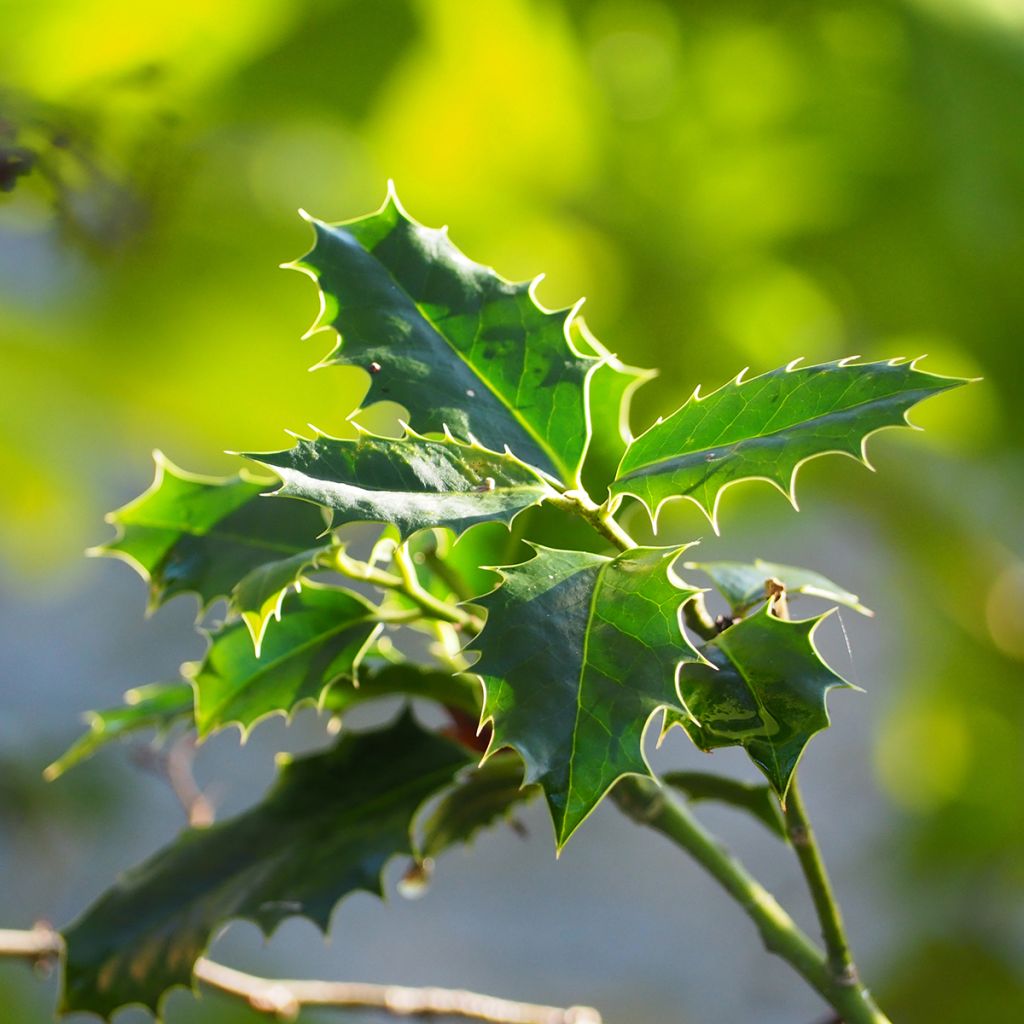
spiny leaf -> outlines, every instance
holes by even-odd
[[[507,452],[498,455],[475,444],[459,442],[449,436],[442,440],[429,440],[410,431],[401,439],[381,438],[362,431],[355,440],[332,439],[321,435],[313,440],[299,439],[295,447],[286,451],[246,456],[273,470],[284,482],[276,494],[317,503],[333,514],[333,525],[365,521],[390,523],[404,536],[426,527],[447,527],[459,533],[476,524],[496,520],[509,524],[521,511],[556,493],[536,471]]]
[[[75,742],[64,754],[45,769],[44,776],[47,780],[54,780],[79,763],[90,757],[100,748],[131,733],[151,729],[161,733],[180,721],[191,721],[194,697],[191,686],[186,683],[155,683],[129,690],[125,695],[125,704],[119,707],[85,713],[89,731]]]
[[[762,785],[751,785],[727,777],[701,772],[669,772],[660,777],[663,783],[685,794],[689,800],[696,802],[712,800],[748,812],[763,824],[779,838],[788,841],[785,819],[769,787]]]
[[[473,644],[482,654],[474,669],[485,683],[484,719],[493,722],[492,751],[508,746],[520,753],[526,764],[525,782],[542,784],[554,819],[557,845],[560,849],[620,776],[630,773],[649,774],[641,744],[646,722],[660,707],[680,705],[674,678],[680,661],[698,657],[682,636],[678,618],[681,605],[698,591],[671,577],[669,568],[682,549],[636,548],[612,558],[581,552],[536,547],[536,557],[525,563],[500,569],[504,584],[478,602],[489,610],[485,629]]]
[[[419,807],[467,763],[467,752],[448,740],[422,729],[408,713],[376,733],[346,734],[328,752],[288,763],[269,795],[251,811],[207,829],[186,831],[177,841],[125,876],[66,931],[67,957],[61,1012],[90,1011],[108,1017],[121,1006],[139,1003],[157,1012],[169,988],[190,983],[194,964],[214,934],[230,920],[244,918],[256,923],[268,936],[283,919],[301,913],[326,932],[335,903],[356,890],[382,895],[382,871],[392,856],[411,855],[410,827]]]
[[[196,592],[202,607],[230,594],[235,585],[249,572],[266,561],[292,556],[310,547],[325,528],[321,513],[300,502],[274,502],[260,497],[269,483],[246,474],[230,478],[205,477],[183,472],[157,451],[154,483],[141,496],[106,517],[118,530],[117,538],[90,550],[93,555],[118,557],[130,563],[150,585],[150,607],[154,609],[178,593]]]
[[[668,713],[665,726],[680,725],[699,748],[706,750],[724,746],[741,745],[783,799],[798,762],[810,738],[829,724],[825,695],[833,688],[854,687],[831,670],[822,660],[813,642],[814,631],[828,614],[799,622],[776,618],[766,605],[748,618],[741,619],[699,649],[708,663],[685,663],[680,670],[679,688],[687,713]]]
[[[229,605],[230,610],[239,614],[250,634],[256,656],[259,657],[267,627],[272,617],[280,621],[283,600],[290,590],[299,588],[306,573],[315,567],[319,558],[329,552],[330,548],[325,546],[318,548],[312,548],[294,555],[257,566],[238,582],[231,594]]]
[[[772,577],[782,583],[788,593],[817,597],[846,606],[866,616],[872,616],[873,612],[861,604],[858,596],[846,590],[819,573],[805,569],[756,559],[753,563],[722,561],[704,563],[687,562],[684,567],[689,570],[695,569],[706,573],[729,604],[733,615],[742,615],[766,599],[766,581]]]
[[[371,671],[360,672],[359,685],[355,686],[346,681],[329,689],[322,702],[325,709],[338,715],[357,705],[392,696],[403,696],[433,701],[445,707],[458,709],[469,715],[479,715],[482,695],[478,679],[470,673],[452,673],[434,670],[410,662],[382,665]]]
[[[490,758],[481,765],[465,769],[430,812],[423,824],[421,837],[417,845],[418,856],[421,861],[435,858],[453,846],[470,842],[480,830],[508,817],[514,807],[526,802],[536,794],[536,788],[523,786],[523,762],[513,753],[503,753]]]
[[[796,507],[795,485],[798,468],[810,458],[831,453],[848,455],[868,464],[865,449],[867,438],[882,427],[908,426],[907,411],[925,398],[965,383],[960,379],[939,376],[917,369],[916,363],[898,359],[860,364],[846,359],[813,366],[797,366],[797,362],[746,381],[740,376],[708,396],[700,396],[698,391],[674,414],[658,422],[630,444],[610,489],[612,496],[633,495],[644,504],[655,526],[663,503],[675,497],[690,499],[701,508],[717,531],[717,509],[725,488],[744,479],[764,479],[781,490]]]
[[[309,583],[299,592],[286,598],[281,622],[266,638],[259,656],[255,653],[247,627],[238,621],[214,635],[204,660],[183,668],[195,688],[196,729],[201,737],[230,724],[238,725],[244,738],[258,720],[278,712],[288,715],[302,702],[320,703],[327,689],[342,678],[353,679],[361,658],[380,627],[373,606],[348,590]]]
[[[422,432],[441,432],[446,426],[463,441],[476,437],[491,450],[502,450],[506,444],[521,458],[571,485],[575,483],[591,435],[586,392],[598,359],[578,353],[569,342],[575,309],[554,312],[543,309],[535,298],[533,283],[511,283],[486,267],[471,261],[449,241],[446,229],[428,229],[410,219],[391,188],[383,206],[371,215],[334,226],[309,218],[315,233],[315,248],[294,266],[319,281],[323,311],[310,333],[329,324],[340,333],[339,345],[320,363],[357,365],[371,372],[369,399],[398,401],[409,411],[411,424]]]

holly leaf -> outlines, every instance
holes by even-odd
[[[752,785],[726,777],[704,772],[670,772],[661,776],[662,782],[682,793],[692,802],[712,800],[749,813],[784,841],[789,841],[784,816],[769,787],[762,785]]]
[[[467,763],[468,754],[455,744],[420,727],[408,712],[391,725],[371,733],[347,733],[327,752],[287,763],[269,795],[250,811],[211,828],[186,830],[176,842],[127,874],[65,931],[67,954],[61,1012],[90,1011],[108,1017],[121,1006],[139,1003],[157,1013],[169,988],[191,982],[193,966],[215,934],[231,919],[248,919],[268,935],[287,917],[302,914],[326,932],[335,903],[356,890],[383,896],[382,870],[392,857],[412,854],[410,828],[419,808]]]
[[[242,577],[266,561],[290,557],[309,548],[324,530],[323,514],[300,502],[272,502],[261,498],[269,482],[246,474],[230,478],[203,477],[180,470],[158,451],[154,453],[156,468],[153,484],[141,496],[106,517],[118,530],[115,539],[90,550],[92,556],[114,556],[128,562],[150,585],[149,609],[154,609],[179,593],[195,592],[203,609],[218,598],[228,596]]]
[[[716,587],[729,604],[733,615],[742,615],[768,598],[765,585],[768,579],[777,579],[789,594],[800,594],[824,599],[850,608],[866,616],[873,616],[873,612],[861,604],[858,596],[846,590],[824,576],[811,570],[756,559],[753,563],[721,561],[703,563],[687,562],[684,567],[689,570],[699,570],[710,576]]]
[[[814,644],[814,632],[830,612],[815,618],[794,622],[776,618],[766,605],[748,618],[742,619],[700,648],[706,663],[684,663],[679,674],[679,689],[687,713],[668,713],[665,726],[680,725],[701,750],[740,744],[783,800],[802,753],[813,736],[830,724],[825,697],[832,688],[857,688],[835,673],[822,659]]]
[[[191,720],[193,708],[193,691],[188,683],[154,683],[126,691],[124,705],[115,708],[86,712],[85,719],[90,729],[62,755],[45,769],[44,776],[48,781],[56,780],[67,771],[88,758],[104,746],[129,734],[152,729],[159,733],[165,732],[178,722]]]
[[[446,427],[463,440],[477,438],[485,447],[500,451],[507,444],[519,458],[574,486],[591,435],[586,390],[600,359],[579,353],[569,340],[576,308],[557,311],[544,310],[535,297],[534,282],[513,283],[469,259],[448,240],[447,229],[428,229],[409,218],[391,187],[383,207],[369,216],[333,225],[308,217],[316,235],[313,249],[293,266],[319,282],[322,312],[309,334],[328,326],[339,332],[339,342],[319,365],[358,365],[370,373],[369,399],[398,401],[408,410],[411,423],[422,433],[440,433]]]
[[[303,551],[289,557],[265,563],[254,568],[233,587],[229,602],[229,609],[239,615],[249,632],[256,657],[260,656],[264,636],[271,619],[280,620],[284,598],[292,590],[300,589],[306,574],[317,566],[319,559],[331,549],[327,546]]]
[[[682,549],[636,548],[609,559],[592,553],[535,547],[536,556],[524,564],[500,568],[503,585],[477,601],[489,611],[485,627],[473,645],[482,653],[474,668],[485,685],[483,720],[493,723],[492,751],[512,746],[526,763],[525,782],[542,785],[554,820],[559,850],[617,780],[627,773],[650,775],[641,744],[647,721],[662,707],[680,705],[674,677],[680,661],[699,658],[682,635],[678,617],[682,604],[698,592],[671,576],[670,567]]]
[[[333,516],[333,526],[364,521],[388,523],[397,527],[403,537],[426,527],[448,527],[458,534],[476,524],[496,520],[509,524],[521,511],[556,493],[538,472],[509,453],[498,454],[471,443],[461,443],[449,435],[442,440],[431,440],[408,431],[402,439],[383,438],[361,431],[355,440],[334,439],[321,435],[312,440],[299,439],[294,448],[285,451],[246,456],[275,472],[283,482],[276,495],[303,499],[323,506]]]
[[[239,621],[214,634],[204,660],[183,666],[183,672],[195,688],[195,716],[198,735],[203,737],[230,724],[238,725],[244,739],[258,721],[277,712],[289,716],[301,703],[322,704],[325,692],[342,678],[354,679],[361,658],[380,629],[374,606],[346,589],[307,583],[300,592],[287,597],[281,622],[265,639],[260,654],[255,653],[247,627]]]
[[[341,714],[358,705],[387,697],[400,696],[430,700],[448,708],[457,709],[471,716],[479,715],[481,704],[481,689],[478,679],[470,673],[452,673],[434,670],[410,662],[382,665],[371,672],[360,672],[358,687],[346,680],[328,690],[322,701],[323,707],[332,714]]]
[[[482,764],[465,769],[432,809],[423,823],[417,849],[418,859],[422,862],[435,859],[451,847],[469,843],[479,831],[509,817],[513,808],[531,799],[537,788],[523,785],[523,762],[513,753],[503,753],[490,758]]]
[[[629,445],[610,489],[612,496],[632,495],[643,503],[656,527],[660,509],[670,498],[686,498],[699,506],[717,531],[718,504],[726,487],[744,480],[763,479],[780,489],[796,507],[795,484],[800,465],[814,457],[832,453],[848,455],[868,465],[865,442],[872,433],[887,427],[910,426],[906,412],[925,398],[963,384],[964,380],[939,376],[917,369],[916,361],[895,360],[858,364],[847,359],[813,366],[797,366],[797,362],[746,381],[742,375],[706,397],[696,392],[679,410],[652,426]]]

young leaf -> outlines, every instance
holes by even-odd
[[[813,366],[790,365],[745,381],[741,375],[707,397],[696,392],[677,412],[657,422],[629,445],[610,489],[613,496],[633,495],[644,504],[655,526],[662,504],[675,497],[690,499],[701,508],[717,531],[717,506],[726,487],[743,480],[764,479],[778,488],[796,505],[795,484],[799,466],[813,457],[831,453],[850,455],[868,465],[865,442],[872,433],[885,427],[908,426],[907,410],[930,396],[962,384],[964,380],[939,376],[917,369],[916,362],[897,360],[859,364],[846,359]]]
[[[285,599],[285,612],[279,625],[268,635],[258,656],[255,652],[246,625],[235,622],[213,636],[206,658],[183,669],[195,688],[195,713],[197,730],[200,738],[233,723],[239,726],[244,738],[259,720],[273,713],[290,714],[300,703],[321,703],[326,690],[341,678],[353,678],[361,658],[379,629],[374,607],[350,591],[309,583],[299,592]]]
[[[505,753],[490,758],[481,765],[468,768],[445,793],[423,823],[421,837],[417,845],[417,856],[422,861],[435,858],[453,846],[470,842],[480,830],[508,817],[515,806],[526,802],[536,794],[535,787],[523,786],[523,763],[515,754]]]
[[[340,332],[339,344],[319,365],[344,364],[359,366],[371,372],[369,399],[398,401],[409,411],[411,424],[422,432],[441,432],[446,427],[465,441],[475,437],[488,448],[501,452],[507,444],[517,456],[573,486],[591,434],[586,391],[599,359],[579,354],[569,340],[575,309],[553,312],[541,308],[534,295],[533,283],[513,283],[469,259],[449,242],[446,229],[429,229],[411,220],[391,189],[383,206],[371,215],[334,226],[309,218],[315,233],[314,249],[293,266],[311,275],[321,288],[322,312],[310,333],[328,325]]]
[[[305,574],[315,566],[319,557],[329,551],[328,546],[303,551],[291,556],[257,566],[238,582],[232,591],[229,603],[230,610],[238,613],[249,631],[256,656],[260,656],[262,644],[270,619],[275,618],[280,622],[283,600],[290,590],[299,588]]]
[[[813,642],[814,631],[828,614],[802,621],[776,619],[766,605],[751,616],[739,621],[700,648],[708,663],[684,663],[679,674],[679,688],[687,714],[669,713],[665,726],[680,725],[700,749],[708,750],[723,746],[742,745],[780,797],[784,797],[800,757],[812,736],[829,725],[825,696],[833,688],[855,688],[831,670],[821,658]]]
[[[752,564],[726,561],[702,563],[688,561],[684,568],[700,570],[710,576],[716,587],[729,604],[733,615],[742,615],[767,599],[765,582],[772,577],[782,583],[788,593],[817,597],[846,606],[866,616],[872,616],[873,612],[861,604],[858,596],[844,589],[819,573],[809,570],[756,559]]]
[[[660,776],[663,783],[681,792],[692,802],[713,800],[750,813],[779,838],[788,841],[785,819],[769,787],[762,785],[751,785],[727,777],[701,772],[670,772]]]
[[[125,704],[119,707],[85,713],[89,731],[75,742],[64,754],[45,769],[44,776],[47,780],[54,780],[76,765],[90,757],[100,748],[131,733],[149,729],[163,732],[179,721],[191,721],[194,697],[192,687],[186,683],[155,683],[129,690],[125,695]]]
[[[287,916],[304,914],[326,932],[335,903],[359,889],[382,896],[382,870],[393,856],[412,854],[410,827],[419,807],[448,783],[469,758],[464,749],[420,727],[408,712],[391,725],[373,733],[345,734],[328,752],[287,763],[271,793],[251,811],[207,829],[186,831],[177,841],[125,876],[66,931],[67,956],[61,1012],[90,1011],[108,1017],[121,1006],[138,1003],[158,1012],[165,993],[173,986],[190,984],[193,965],[215,933],[231,919],[247,918],[269,935]]]
[[[630,773],[649,774],[641,743],[647,721],[660,707],[680,705],[675,680],[679,662],[699,658],[680,632],[679,609],[696,591],[670,576],[670,567],[682,549],[637,548],[611,558],[584,552],[536,547],[536,556],[526,563],[500,569],[503,585],[478,601],[489,611],[486,626],[473,645],[482,652],[474,668],[485,684],[484,719],[492,721],[494,732],[490,750],[513,747],[526,763],[525,782],[542,784],[554,819],[557,845],[560,849],[620,776]]]
[[[295,447],[286,451],[246,456],[274,471],[284,481],[277,494],[320,504],[333,515],[333,525],[365,521],[389,523],[397,527],[403,537],[425,527],[447,527],[459,533],[478,523],[495,520],[509,524],[523,510],[556,493],[536,471],[507,452],[501,455],[470,443],[462,443],[449,436],[442,440],[429,440],[410,431],[401,439],[380,438],[362,431],[354,441],[319,436],[313,440],[299,439]]]
[[[205,477],[183,472],[157,451],[154,483],[139,497],[106,517],[118,529],[118,537],[91,550],[89,554],[118,557],[130,563],[150,585],[150,608],[155,608],[181,592],[196,592],[203,609],[219,597],[227,596],[242,577],[262,563],[297,554],[310,547],[325,528],[321,513],[300,502],[273,502],[261,497],[269,483],[246,475],[229,478]]]

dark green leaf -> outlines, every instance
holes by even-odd
[[[91,550],[91,554],[118,557],[128,562],[149,582],[151,609],[180,593],[195,592],[204,608],[219,597],[226,597],[245,575],[264,562],[290,557],[309,548],[325,528],[321,513],[301,502],[277,502],[261,497],[269,483],[246,474],[231,478],[202,477],[179,470],[157,451],[155,482],[139,497],[106,518],[119,529],[117,538]]]
[[[168,988],[190,984],[193,965],[215,933],[229,920],[243,918],[256,923],[268,936],[283,919],[301,913],[326,932],[335,903],[359,889],[382,895],[381,871],[394,855],[411,855],[410,826],[420,806],[468,762],[464,749],[420,727],[408,713],[387,728],[372,733],[346,734],[328,752],[288,763],[270,794],[252,810],[208,829],[186,831],[176,842],[125,876],[66,931],[67,955],[62,1012],[91,1011],[108,1017],[119,1007],[137,1002],[157,1012]]]
[[[746,479],[765,479],[783,492],[796,506],[795,483],[799,467],[810,458],[829,453],[845,454],[867,463],[865,451],[866,438],[881,428],[908,425],[906,412],[920,401],[966,382],[917,370],[916,363],[898,360],[859,364],[846,360],[805,367],[794,364],[745,381],[740,377],[707,396],[693,395],[677,412],[655,424],[629,445],[610,490],[616,496],[632,495],[642,501],[656,525],[660,507],[672,497],[686,498],[697,504],[717,528],[717,505],[725,488]]]
[[[494,724],[493,751],[509,745],[520,753],[526,764],[525,782],[542,784],[554,819],[557,845],[560,849],[618,778],[627,773],[649,774],[641,743],[646,723],[659,708],[680,705],[674,676],[681,660],[698,658],[681,633],[678,614],[682,604],[697,592],[670,576],[670,567],[681,549],[636,548],[614,557],[536,547],[537,555],[526,563],[501,569],[503,585],[479,601],[489,612],[485,628],[474,644],[483,654],[474,667],[485,683],[484,717]]]
[[[727,777],[701,772],[671,772],[660,777],[663,783],[683,793],[693,802],[712,800],[750,813],[784,841],[788,841],[785,819],[770,787],[762,785],[751,785]]]
[[[259,656],[255,653],[247,627],[241,621],[227,626],[213,637],[204,661],[184,667],[196,690],[195,716],[199,736],[236,723],[245,737],[257,721],[273,713],[289,714],[301,703],[321,703],[326,690],[342,678],[353,679],[361,658],[379,628],[374,607],[348,590],[306,583],[301,591],[286,598],[281,622],[265,639]]]
[[[552,488],[534,470],[510,454],[500,454],[450,438],[432,441],[410,432],[402,439],[380,438],[361,431],[356,440],[341,440],[320,436],[313,440],[300,439],[294,448],[281,452],[247,456],[274,471],[284,483],[277,494],[317,503],[332,513],[334,525],[364,521],[388,523],[397,527],[403,537],[425,527],[447,527],[459,533],[476,524],[496,520],[509,524],[520,512],[554,494]]]
[[[684,568],[700,570],[710,576],[719,591],[729,604],[733,615],[742,615],[766,599],[766,582],[770,577],[782,582],[788,594],[801,594],[820,598],[846,606],[862,614],[872,616],[872,612],[861,604],[858,596],[844,589],[819,573],[809,570],[756,559],[753,563],[722,561],[704,563],[688,562]]]
[[[191,722],[193,710],[193,689],[188,683],[157,683],[136,688],[125,693],[125,705],[116,708],[88,712],[85,717],[90,730],[75,742],[63,755],[46,768],[44,775],[48,780],[56,779],[72,767],[91,756],[100,748],[130,733],[150,729],[162,732],[181,720]]]
[[[852,687],[823,662],[813,642],[814,631],[826,616],[800,621],[788,621],[774,617],[766,605],[748,618],[738,621],[700,649],[709,664],[685,663],[680,670],[679,687],[687,714],[669,713],[666,726],[680,725],[701,750],[741,744],[780,796],[784,797],[795,768],[810,738],[829,724],[825,695],[834,687]]]
[[[482,691],[477,677],[468,673],[451,673],[432,670],[407,661],[403,663],[384,665],[373,670],[360,673],[358,687],[345,680],[328,690],[322,702],[325,709],[338,715],[360,704],[392,696],[402,696],[430,700],[449,708],[458,709],[471,716],[479,716],[482,699]]]
[[[536,793],[535,787],[523,787],[523,763],[516,754],[504,753],[490,758],[481,765],[467,768],[431,811],[424,822],[418,848],[419,859],[435,858],[454,845],[469,843],[480,830],[508,817],[514,807],[531,799]]]
[[[575,310],[546,311],[535,300],[532,283],[510,283],[489,268],[473,262],[452,245],[445,229],[427,229],[407,216],[392,190],[380,211],[336,226],[311,219],[316,238],[313,250],[295,265],[319,282],[324,309],[313,330],[329,325],[339,330],[340,343],[321,363],[357,365],[371,372],[369,399],[398,401],[409,411],[411,424],[422,433],[441,432],[445,426],[464,441],[476,437],[489,449],[500,451],[507,444],[518,457],[574,485],[591,433],[585,392],[599,360],[576,352],[568,341]]]

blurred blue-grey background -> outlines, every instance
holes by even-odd
[[[547,272],[539,296],[551,307],[586,295],[590,327],[629,363],[663,369],[634,406],[634,428],[749,365],[754,373],[789,361],[922,354],[933,370],[986,379],[913,414],[926,433],[886,432],[870,444],[877,475],[841,458],[803,469],[800,515],[763,485],[728,492],[719,539],[690,505],[666,514],[666,540],[703,538],[702,557],[762,557],[816,567],[860,594],[878,617],[830,622],[824,646],[834,665],[868,691],[833,696],[833,729],[812,744],[802,776],[864,971],[896,1021],[1007,1024],[1024,1019],[1024,592],[1021,355],[1024,320],[1024,9],[1019,0],[822,0],[818,4],[650,0],[258,0],[136,5],[119,0],[0,0],[0,148],[6,194],[0,195],[0,879],[0,927],[69,921],[121,871],[170,839],[184,824],[171,793],[116,750],[47,786],[40,771],[77,732],[80,711],[116,703],[125,688],[166,677],[202,650],[187,598],[144,621],[144,585],[120,563],[83,561],[81,550],[108,535],[101,515],[146,486],[154,446],[194,471],[229,472],[234,462],[219,451],[281,447],[284,428],[340,428],[364,388],[358,371],[306,373],[328,340],[298,341],[317,305],[309,281],[275,269],[309,242],[296,207],[339,220],[377,207],[392,176],[407,207],[426,224],[448,223],[457,245],[513,278]],[[600,810],[556,863],[543,810],[532,808],[527,840],[502,829],[444,860],[424,900],[352,898],[338,912],[329,946],[304,922],[290,922],[266,945],[249,925],[233,925],[214,948],[229,963],[266,973],[459,985],[537,1001],[597,1004],[610,1024],[815,1023],[828,1015],[797,979],[763,953],[747,920],[667,844]],[[226,815],[257,798],[273,775],[273,752],[322,743],[322,725],[305,713],[291,729],[271,721],[239,752],[233,731],[202,748],[196,769]],[[797,874],[771,837],[722,810],[704,814],[810,927]],[[55,988],[18,966],[0,965],[0,1016],[11,1021],[49,1020]],[[170,1024],[244,1019],[224,1002],[175,995]],[[658,765],[708,766],[679,736],[656,756]],[[712,767],[753,776],[741,757],[718,751]]]

